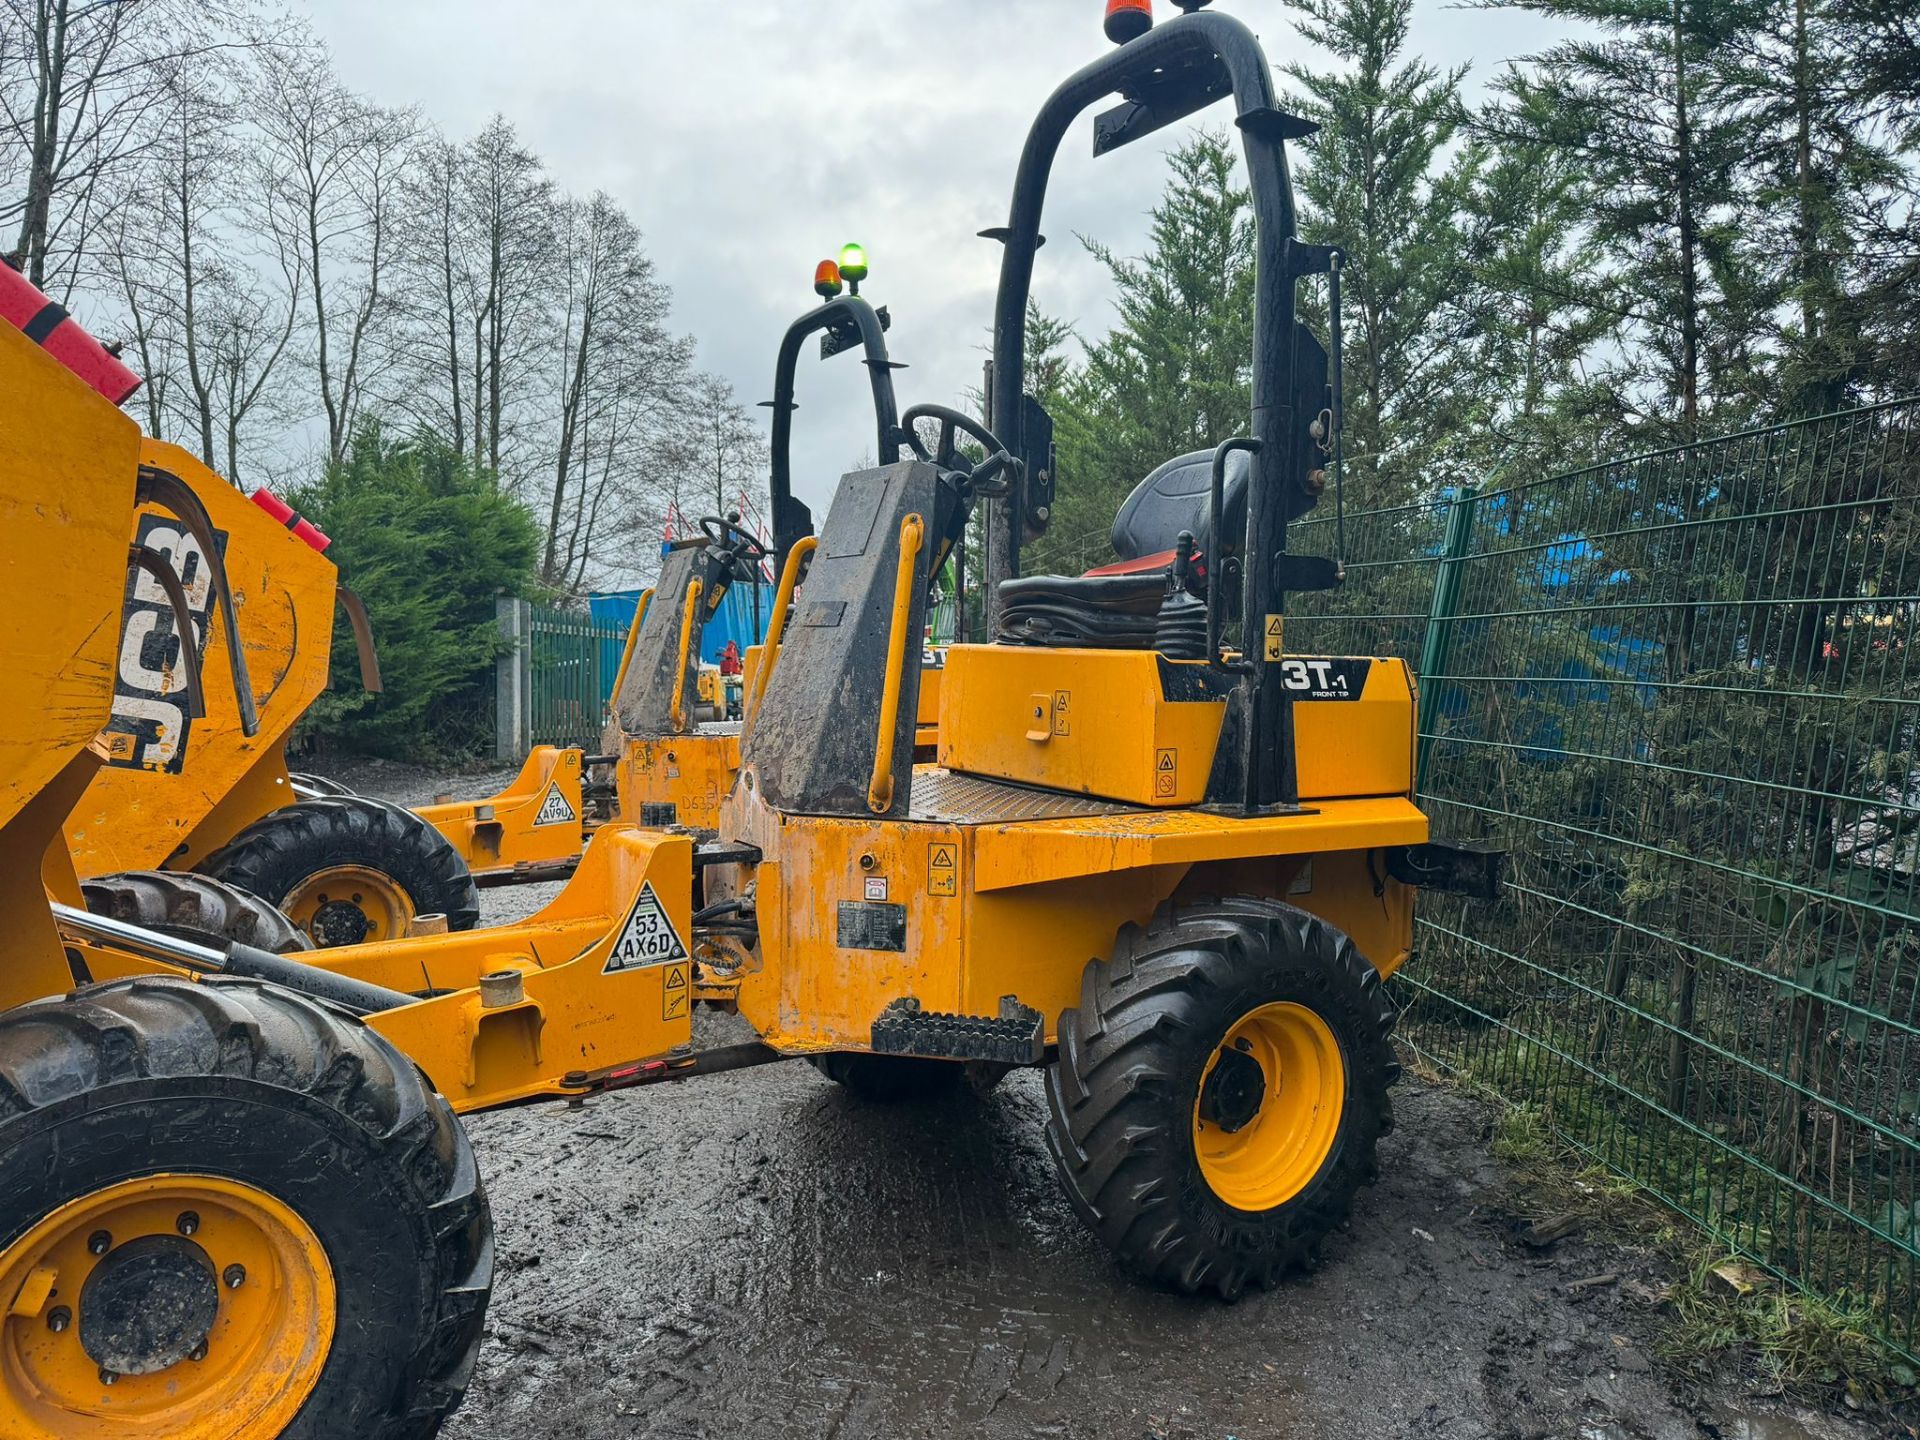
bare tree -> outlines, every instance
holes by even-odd
[[[670,337],[665,327],[669,298],[641,247],[639,230],[611,198],[598,192],[589,201],[569,201],[561,210],[558,243],[564,286],[559,318],[558,423],[543,572],[550,583],[574,588],[587,574],[604,521],[641,500],[629,483],[638,472],[640,452],[657,441],[670,420],[672,399],[685,375],[688,346]]]
[[[169,266],[162,262],[163,246],[155,234],[161,222],[154,208],[132,203],[111,206],[111,220],[100,236],[108,293],[120,303],[124,337],[133,345],[133,361],[144,382],[136,398],[146,408],[148,433],[157,437],[167,435],[174,376],[178,367],[176,316]]]
[[[0,194],[0,222],[15,232],[6,257],[37,285],[70,293],[96,228],[111,215],[98,189],[159,142],[163,130],[151,123],[155,109],[166,106],[171,85],[210,58],[259,42],[250,28],[255,8],[250,0],[0,0],[0,122],[21,160]]]
[[[374,322],[389,302],[385,288],[393,265],[402,172],[419,124],[416,113],[376,107],[342,86],[319,51],[264,51],[257,73],[255,120],[278,203],[272,212],[287,229],[274,240],[298,248],[307,291],[312,370],[326,422],[328,459],[338,463],[387,354]]]
[[[474,258],[465,269],[473,342],[470,377],[475,461],[511,483],[508,449],[512,438],[507,416],[508,402],[521,380],[534,370],[533,338],[545,300],[538,280],[552,237],[554,193],[538,158],[521,144],[513,127],[498,114],[463,151],[462,207]]]
[[[678,469],[673,496],[675,505],[690,504],[704,510],[710,499],[713,513],[725,514],[738,496],[761,484],[769,455],[765,438],[747,407],[737,400],[730,382],[710,372],[700,372],[690,378],[683,399],[683,411],[672,448]]]
[[[447,435],[456,451],[467,454],[469,413],[466,403],[465,338],[469,332],[464,297],[471,292],[469,236],[462,207],[462,149],[436,133],[424,141],[407,173],[400,260],[407,273],[403,293],[411,297],[414,384],[408,385],[401,402],[420,420]]]

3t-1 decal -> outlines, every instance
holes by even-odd
[[[1294,698],[1310,700],[1359,700],[1373,663],[1369,658],[1321,658],[1291,657],[1279,662],[1283,686]]]

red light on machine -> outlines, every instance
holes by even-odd
[[[330,537],[299,515],[269,490],[260,487],[250,495],[251,500],[278,523],[317,552],[324,553],[331,543]]]
[[[1152,0],[1107,0],[1104,27],[1105,36],[1114,44],[1124,44],[1145,34],[1153,25]]]
[[[832,258],[820,261],[815,273],[814,288],[816,293],[825,299],[836,298],[842,291],[842,277],[839,265]]]
[[[0,261],[0,314],[84,382],[116,406],[124,402],[141,384],[141,379],[75,321],[62,306],[54,302],[5,261]]]

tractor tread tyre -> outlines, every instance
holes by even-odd
[[[279,954],[303,952],[312,947],[306,936],[281,912],[256,895],[208,875],[191,872],[135,870],[95,876],[81,882],[87,908],[91,913],[174,936],[224,948],[224,942],[238,942]]]
[[[443,835],[412,811],[389,802],[357,796],[330,796],[298,802],[266,815],[245,828],[202,862],[198,869],[280,906],[300,883],[317,872],[334,866],[356,865],[383,872],[408,892],[416,914],[444,913],[451,931],[473,929],[479,918],[479,893],[464,860]]]
[[[258,982],[142,978],[89,987],[0,1014],[0,1252],[63,1203],[129,1179],[164,1173],[219,1175],[269,1192],[301,1216],[325,1250],[338,1296],[334,1340],[312,1391],[283,1435],[293,1440],[424,1440],[460,1402],[474,1367],[491,1287],[494,1253],[487,1203],[471,1146],[452,1111],[411,1061],[359,1021],[312,1000]]]
[[[862,1100],[880,1103],[910,1102],[945,1096],[967,1089],[980,1096],[992,1089],[1011,1067],[988,1062],[951,1060],[862,1052],[835,1052],[808,1058],[815,1069]]]
[[[1319,918],[1280,902],[1251,896],[1164,904],[1147,926],[1127,925],[1109,962],[1092,961],[1083,972],[1080,1005],[1063,1013],[1058,1028],[1058,1060],[1047,1072],[1047,1142],[1071,1205],[1124,1266],[1148,1281],[1187,1293],[1208,1289],[1229,1300],[1316,1263],[1318,1243],[1345,1221],[1358,1188],[1373,1176],[1375,1143],[1390,1123],[1387,1089],[1400,1075],[1390,1038],[1397,1014],[1374,968],[1345,935]],[[1326,1159],[1298,1194],[1267,1211],[1235,1210],[1212,1193],[1193,1147],[1193,1115],[1200,1079],[1212,1051],[1240,1015],[1277,1000],[1302,1004],[1324,1020],[1340,1044],[1345,1086],[1341,1118]]]

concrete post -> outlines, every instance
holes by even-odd
[[[502,645],[496,665],[496,759],[507,764],[519,764],[531,750],[531,607],[528,602],[502,595],[495,604]]]

